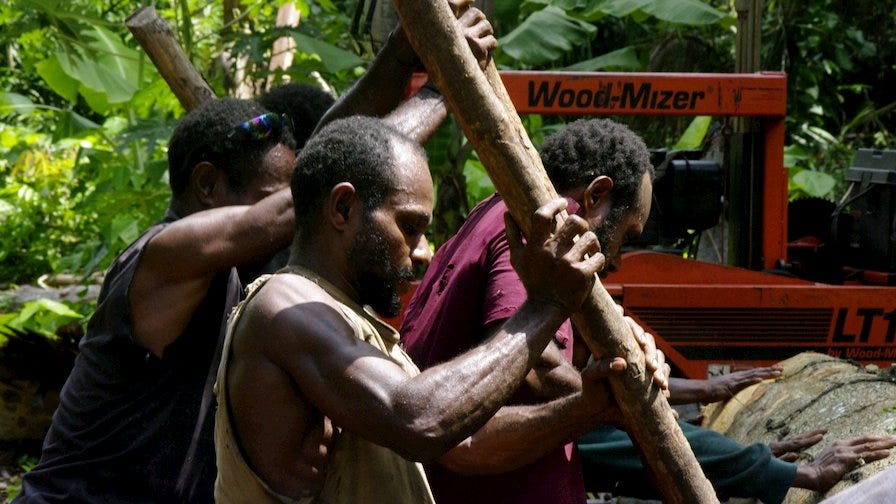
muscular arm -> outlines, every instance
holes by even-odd
[[[511,471],[532,463],[573,439],[612,418],[611,406],[605,397],[603,402],[588,402],[582,394],[582,376],[563,356],[555,343],[550,342],[538,362],[528,374],[524,383],[535,395],[547,402],[534,405],[504,406],[478,431],[438,459],[439,463],[456,473],[465,474],[497,474]],[[492,324],[487,330],[488,340],[496,334],[501,324]]]
[[[782,369],[779,365],[768,367],[758,367],[716,376],[703,380],[698,380],[678,378],[671,378],[669,386],[670,394],[669,400],[670,404],[685,404],[701,402],[710,403],[729,399],[743,389],[767,379],[773,379],[782,375]]]
[[[291,299],[280,311],[257,314],[247,312],[246,324],[237,335],[259,334],[262,326],[277,338],[269,345],[268,359],[287,372],[309,400],[336,424],[369,440],[387,447],[412,460],[430,460],[442,454],[482,426],[509,397],[537,359],[556,328],[566,316],[554,306],[527,300],[516,315],[505,323],[494,339],[444,364],[433,367],[413,378],[371,346],[359,340],[344,320],[321,300],[297,299],[289,294],[293,287],[270,291],[260,302],[275,302],[274,297]]]
[[[336,119],[353,115],[361,115],[381,117],[392,111],[402,98],[411,76],[417,65],[417,57],[402,29],[397,28],[375,58],[371,66],[351,88],[339,98],[318,123],[315,132],[320,130],[323,126]]]
[[[552,341],[546,348],[540,360],[527,376],[526,383],[536,398],[547,401],[559,398],[580,392],[582,387],[582,380],[579,371],[565,359],[555,341]]]
[[[165,347],[178,337],[187,325],[194,311],[204,297],[215,274],[231,267],[262,261],[289,245],[294,231],[294,216],[290,189],[283,189],[251,206],[227,206],[199,212],[175,221],[149,241],[140,260],[129,290],[135,341],[161,358]]]
[[[485,426],[438,459],[439,463],[452,471],[462,474],[497,474],[507,472],[530,464],[601,423],[598,416],[590,413],[580,392],[539,405],[503,406]]]
[[[435,132],[447,116],[448,108],[441,94],[427,88],[423,88],[400,105],[392,112],[387,115],[383,120],[411,138],[423,146]]]

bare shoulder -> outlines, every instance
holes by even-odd
[[[272,275],[265,283],[250,302],[251,309],[267,314],[272,314],[281,310],[292,308],[297,309],[310,309],[317,304],[322,304],[334,307],[338,306],[336,300],[313,280],[300,275],[279,273]]]
[[[347,338],[355,339],[354,330],[341,314],[340,305],[334,298],[312,280],[298,275],[278,274],[269,279],[248,303],[234,335],[236,341],[249,338],[257,345],[265,346],[277,353],[298,350],[305,352],[319,350],[337,341],[343,341]]]

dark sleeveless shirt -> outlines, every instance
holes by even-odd
[[[220,359],[219,339],[223,322],[240,295],[241,288],[235,268],[219,274],[213,280],[206,297],[197,308],[185,331],[166,348],[161,359],[134,342],[128,290],[141,254],[147,242],[170,223],[170,219],[152,227],[120,255],[108,270],[95,313],[90,320],[71,374],[62,390],[59,405],[46,438],[39,464],[23,477],[22,491],[15,503],[50,502],[212,502],[215,473],[214,440],[214,404],[211,392],[214,376],[210,371]],[[191,261],[191,257],[172,257],[171,261]]]

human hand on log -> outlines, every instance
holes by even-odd
[[[596,273],[603,267],[605,258],[600,252],[600,245],[595,235],[589,230],[585,220],[575,215],[567,217],[558,231],[553,234],[557,216],[568,207],[565,199],[558,198],[540,207],[531,218],[530,234],[524,244],[520,228],[509,213],[505,213],[506,234],[511,256],[511,262],[525,287],[529,300],[555,308],[566,318],[579,308],[594,284]]]
[[[616,402],[606,380],[614,372],[622,372],[628,367],[624,358],[618,357],[607,359],[596,359],[592,356],[581,373],[582,383],[582,395],[589,410],[594,425],[609,424],[627,431],[623,415]],[[671,368],[665,361],[665,354],[657,348],[653,336],[645,331],[632,319],[626,316],[625,320],[629,325],[635,338],[641,347],[645,360],[645,366],[647,370],[653,372],[653,382],[661,388],[664,395],[669,396],[668,384]],[[621,312],[622,307],[617,305]]]
[[[799,457],[799,452],[813,446],[821,441],[827,432],[827,429],[819,429],[803,434],[767,443],[771,451],[772,455],[782,460],[790,462],[796,462]]]
[[[455,15],[459,16],[458,21],[465,38],[472,52],[483,70],[487,67],[492,53],[497,47],[497,40],[494,36],[492,26],[483,12],[472,6],[473,0],[449,0]]]
[[[771,366],[767,367],[758,367],[716,376],[707,379],[706,387],[707,393],[705,398],[700,401],[710,403],[729,399],[742,390],[750,386],[761,382],[766,379],[779,378],[783,372],[783,368],[779,366]]]
[[[473,6],[475,0],[448,0],[451,10],[458,19],[458,23],[471,50],[483,70],[487,67],[492,53],[497,47],[497,41],[494,35],[493,28],[483,12]],[[391,41],[396,47],[396,58],[406,66],[420,66],[420,62],[400,24],[399,24],[391,35]]]
[[[622,412],[615,400],[607,379],[614,373],[620,373],[628,367],[624,358],[620,357],[605,359],[595,359],[591,357],[581,373],[583,406],[588,415],[589,426],[606,425],[612,425],[625,431],[625,424]]]
[[[833,442],[824,450],[809,464],[798,466],[792,486],[823,492],[827,491],[842,479],[849,472],[867,463],[883,459],[890,455],[890,449],[896,446],[896,436],[881,436],[867,435]]]
[[[670,394],[669,391],[669,384],[671,368],[666,362],[664,353],[657,347],[653,335],[647,332],[630,317],[624,315],[624,308],[620,305],[616,303],[615,308],[623,318],[628,325],[631,331],[633,336],[640,346],[644,356],[646,370],[653,373],[653,382],[662,389],[663,395],[668,399]]]

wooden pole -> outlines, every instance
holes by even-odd
[[[492,62],[484,74],[472,55],[448,5],[444,0],[393,0],[409,39],[445,97],[453,113],[488,171],[491,178],[513,216],[526,232],[532,212],[557,195],[543,168],[540,159],[510,101]],[[644,368],[643,355],[625,322],[615,309],[615,303],[600,283],[596,281],[592,294],[572,320],[594,354],[600,356],[623,355],[629,365],[623,376],[611,380],[612,389],[627,421],[629,430],[665,502],[679,504],[718,503],[714,490],[704,475],[679,427],[668,403],[652,384],[652,377]]]
[[[204,79],[196,70],[175,38],[171,28],[157,13],[151,5],[140,9],[128,17],[125,24],[146,52],[183,107],[188,111],[202,103],[215,98],[215,93]]]

